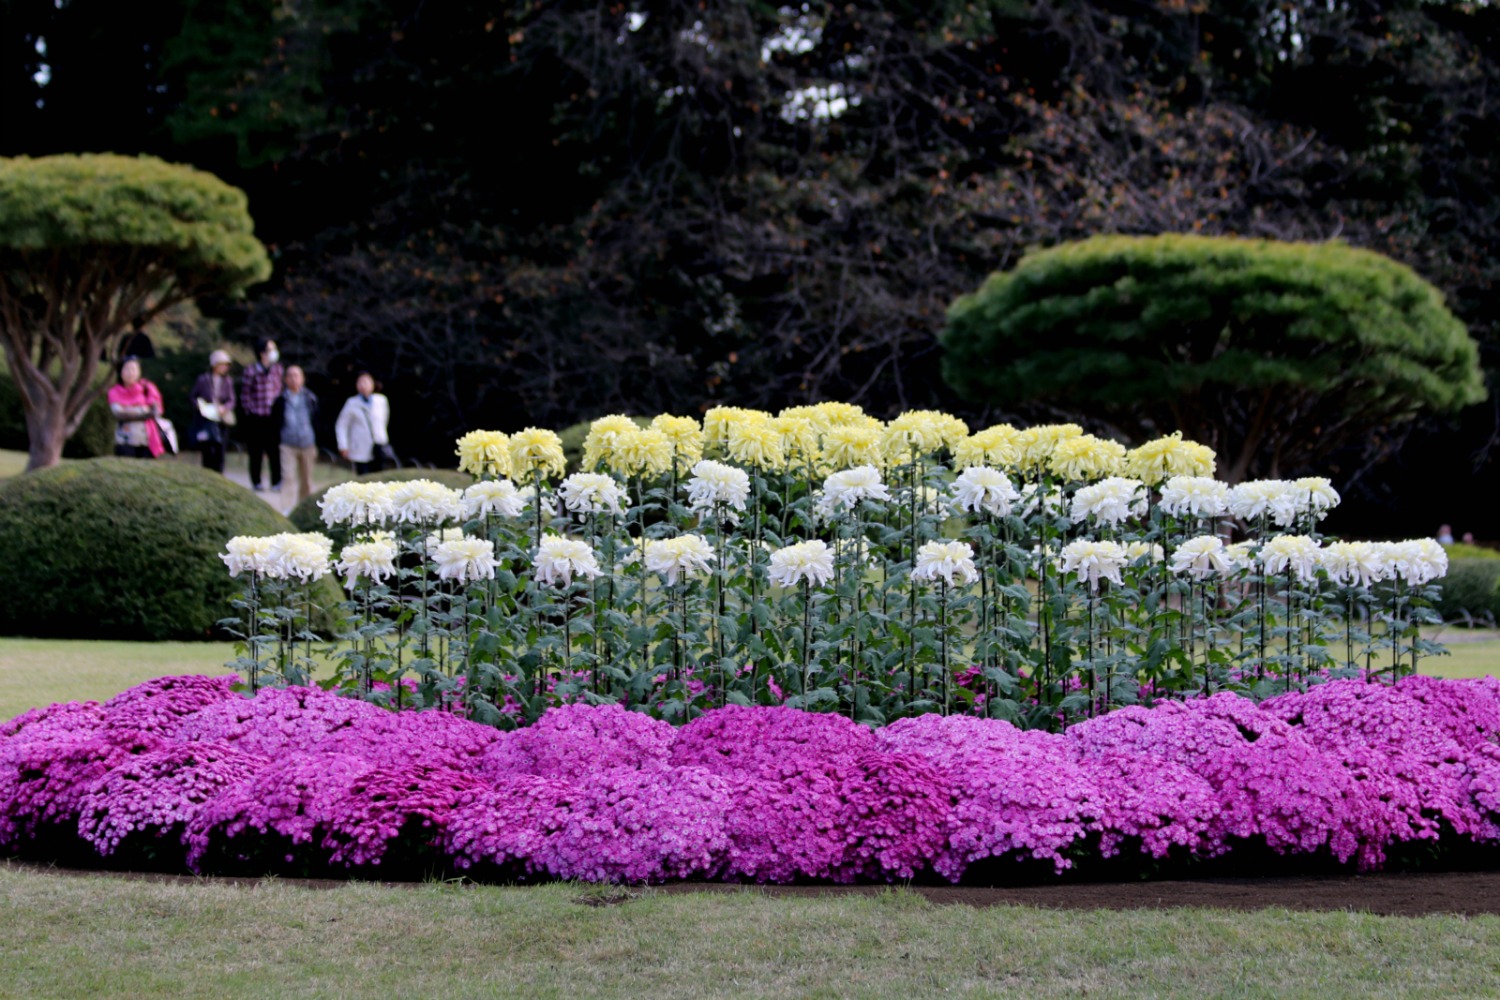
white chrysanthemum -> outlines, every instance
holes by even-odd
[[[271,578],[296,579],[306,582],[316,581],[326,575],[330,568],[332,540],[320,534],[312,533],[286,533],[272,536],[264,555],[264,575]]]
[[[1374,583],[1393,578],[1394,568],[1380,547],[1371,542],[1334,542],[1323,549],[1321,564],[1328,574],[1330,579],[1338,583],[1367,587]]]
[[[917,553],[916,564],[911,574],[911,580],[930,583],[940,580],[949,585],[974,583],[978,578],[978,572],[973,559],[973,549],[968,543],[957,541],[946,542],[930,541],[923,544]]]
[[[779,586],[790,587],[805,581],[813,586],[822,586],[832,579],[834,572],[833,552],[823,540],[812,540],[787,546],[772,552],[767,573],[771,581]]]
[[[1317,542],[1308,536],[1294,535],[1280,535],[1269,540],[1259,549],[1258,558],[1266,574],[1275,574],[1290,570],[1303,583],[1314,581],[1321,563],[1321,549]]]
[[[1256,480],[1238,484],[1229,491],[1228,506],[1231,513],[1247,521],[1254,521],[1268,516],[1278,527],[1285,528],[1292,526],[1302,509],[1301,500],[1293,484],[1283,480]]]
[[[493,578],[499,564],[496,558],[493,543],[486,539],[462,537],[457,539],[445,540],[436,547],[433,558],[438,567],[438,574],[441,579],[452,580],[462,584]]]
[[[237,536],[230,539],[226,546],[226,551],[219,556],[225,563],[231,576],[236,577],[243,573],[264,574],[267,564],[267,554],[274,536]]]
[[[533,484],[517,488],[517,499],[521,502],[523,514],[529,511],[534,513],[537,500],[537,489]],[[558,516],[558,506],[555,495],[544,491],[540,502],[543,515],[547,518],[552,518]]]
[[[1132,541],[1125,544],[1126,559],[1132,564],[1143,559],[1154,563],[1161,561],[1164,557],[1164,549],[1160,544],[1141,541]]]
[[[1071,517],[1074,522],[1079,522],[1087,518],[1097,524],[1116,525],[1134,516],[1143,516],[1147,511],[1147,489],[1141,481],[1120,477],[1109,477],[1097,483],[1079,489],[1073,496],[1071,507]]]
[[[744,470],[712,460],[701,460],[692,467],[693,476],[686,483],[690,507],[696,511],[710,511],[716,508],[728,507],[741,512],[745,510],[750,490],[749,477]]]
[[[367,526],[387,523],[392,517],[391,496],[396,483],[387,482],[344,482],[329,488],[318,504],[322,511],[322,520],[330,527],[342,523],[347,523],[356,526]]]
[[[1304,477],[1293,481],[1291,485],[1297,494],[1299,506],[1302,512],[1311,514],[1320,519],[1341,502],[1340,494],[1333,488],[1329,479],[1321,477]]]
[[[543,538],[534,562],[535,579],[540,584],[564,587],[571,583],[574,575],[591,578],[602,575],[595,554],[586,543],[565,538],[555,535],[548,535]]]
[[[1053,489],[1043,490],[1040,484],[1024,484],[1020,489],[1020,495],[1015,507],[1022,518],[1031,518],[1044,509],[1047,517],[1055,518],[1064,514],[1065,504],[1060,490]]]
[[[1123,546],[1115,542],[1081,539],[1064,546],[1060,553],[1059,567],[1064,572],[1075,572],[1081,580],[1086,580],[1091,590],[1096,591],[1100,580],[1107,580],[1118,585],[1122,583],[1121,572],[1127,560],[1127,553]]]
[[[683,577],[709,572],[714,556],[713,547],[700,535],[689,533],[666,539],[654,540],[644,548],[645,568],[662,576],[668,584],[675,584]]]
[[[341,573],[345,574],[348,587],[353,588],[357,579],[364,578],[378,585],[396,573],[395,561],[397,553],[396,543],[389,536],[369,541],[350,544],[344,547],[336,568]]]
[[[1006,517],[1011,513],[1012,505],[1021,497],[1007,476],[995,469],[983,466],[970,466],[957,476],[952,487],[955,505],[962,510],[972,512],[982,511],[997,517]]]
[[[1230,572],[1235,572],[1250,568],[1254,565],[1256,557],[1256,543],[1251,541],[1242,541],[1225,545],[1224,555],[1229,564]]]
[[[1430,538],[1424,538],[1391,543],[1395,550],[1389,558],[1395,573],[1411,585],[1420,586],[1445,576],[1449,566],[1447,553],[1441,544]]]
[[[568,476],[559,487],[558,494],[567,508],[581,517],[589,514],[606,513],[620,514],[624,512],[621,504],[626,498],[625,490],[613,477],[604,474],[583,472]]]
[[[439,546],[446,542],[458,540],[466,537],[462,528],[458,527],[441,528],[428,534],[425,540],[425,550],[429,557],[433,555]]]
[[[479,481],[463,491],[463,503],[464,517],[470,519],[492,514],[508,517],[517,517],[523,512],[525,503],[521,493],[509,479]]]
[[[1227,511],[1230,490],[1227,484],[1208,477],[1175,476],[1166,480],[1161,493],[1161,507],[1167,513],[1174,516],[1187,515],[1200,518],[1219,517]]]
[[[852,510],[863,500],[891,501],[891,495],[883,483],[880,471],[872,465],[864,465],[831,474],[826,480],[816,505],[819,515],[827,519]]]
[[[1193,579],[1199,581],[1227,574],[1231,568],[1230,559],[1226,556],[1224,542],[1216,536],[1206,535],[1185,540],[1174,552],[1170,562],[1170,570],[1177,575],[1187,574]]]
[[[390,495],[391,517],[398,523],[407,523],[417,525],[433,525],[460,519],[464,516],[463,494],[430,480],[420,479],[394,483]]]

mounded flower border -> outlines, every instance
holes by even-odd
[[[944,880],[1002,882],[1079,872],[1129,877],[1228,863],[1262,872],[1340,866],[1369,870],[1446,862],[1463,853],[1500,864],[1500,681],[1408,678],[1391,687],[1339,680],[1256,704],[1233,694],[1120,710],[1054,734],[972,717],[926,715],[872,730],[839,716],[772,707],[732,707],[707,713],[680,729],[617,706],[555,708],[530,728],[505,733],[441,712],[394,712],[311,688],[271,689],[248,698],[229,690],[232,678],[192,676],[155,679],[101,704],[72,702],[30,711],[0,726],[0,852],[101,865],[215,873],[413,877],[454,871],[489,880],[658,881],[693,877],[747,882]]]

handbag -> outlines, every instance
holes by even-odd
[[[156,417],[155,422],[162,441],[168,451],[174,455],[179,454],[179,442],[175,427],[171,420],[165,417]]]

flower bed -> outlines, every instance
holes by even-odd
[[[202,872],[406,876],[457,871],[488,879],[805,881],[1008,880],[1038,871],[1138,875],[1226,860],[1284,869],[1333,864],[1366,870],[1438,859],[1459,849],[1493,852],[1500,841],[1500,681],[1407,678],[1390,687],[1339,680],[1256,704],[1233,694],[1122,709],[1056,734],[973,717],[925,715],[873,730],[839,716],[775,707],[732,707],[708,712],[682,728],[612,705],[553,708],[531,727],[504,732],[441,712],[395,712],[312,688],[271,688],[250,699],[230,690],[231,678],[177,677],[149,681],[102,704],[69,702],[34,710],[0,726],[0,852]]]

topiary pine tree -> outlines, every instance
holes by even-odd
[[[29,438],[28,471],[57,464],[66,440],[77,430],[91,402],[105,392],[109,381],[99,378],[101,365],[116,362],[127,332],[175,304],[201,295],[234,295],[271,274],[265,247],[254,237],[245,194],[209,174],[152,158],[100,154],[0,159],[0,343],[21,396]]]
[[[1449,413],[1486,397],[1476,343],[1444,304],[1441,293],[1405,266],[1378,254],[1336,242],[1312,244],[1183,235],[1097,237],[1028,254],[1010,271],[992,275],[979,290],[952,304],[944,336],[944,378],[966,398],[1006,405],[1035,401],[1110,420],[1128,432],[1146,435],[1177,430],[1218,450],[1223,474],[1231,481],[1310,468],[1327,455],[1425,411]]]

